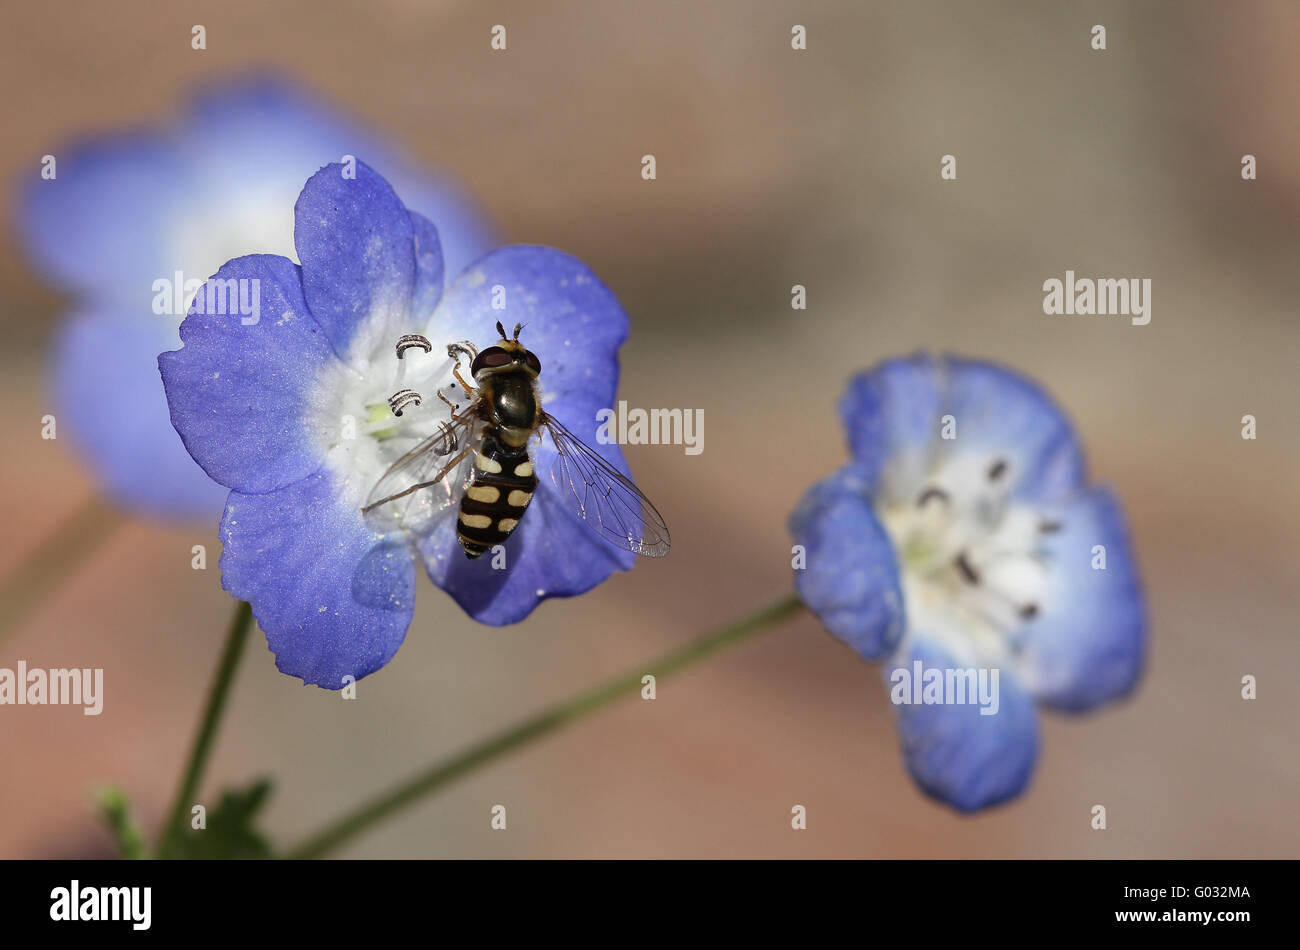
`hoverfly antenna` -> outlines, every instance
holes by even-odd
[[[514,328],[513,334],[513,338],[517,343],[519,334],[523,327],[523,323],[517,323]]]
[[[505,340],[506,334],[502,324],[499,320],[496,323],[496,328],[500,337]]]

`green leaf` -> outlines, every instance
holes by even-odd
[[[116,786],[105,786],[94,791],[93,796],[102,819],[112,834],[121,856],[126,859],[134,860],[146,857],[143,835],[134,819],[129,801],[124,790]]]
[[[270,796],[272,782],[268,779],[261,779],[246,789],[224,791],[217,807],[206,815],[206,828],[199,829],[193,828],[193,820],[177,844],[174,857],[197,860],[262,859],[272,857],[272,850],[266,838],[256,826],[257,814]]]

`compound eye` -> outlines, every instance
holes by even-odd
[[[484,368],[496,368],[508,365],[513,362],[513,357],[505,349],[493,346],[481,351],[471,365],[471,373],[475,374]]]
[[[540,374],[541,366],[539,359],[531,350],[526,353],[526,365],[535,373]]]

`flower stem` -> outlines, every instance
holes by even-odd
[[[4,640],[43,597],[72,575],[112,534],[125,521],[121,513],[98,497],[93,496],[82,503],[36,546],[0,584],[0,641]]]
[[[211,685],[205,711],[191,750],[187,767],[181,780],[159,848],[159,856],[164,858],[172,855],[184,834],[185,820],[203,776],[233,679],[252,626],[252,612],[249,603],[240,602],[231,621],[218,667]]]
[[[511,751],[557,730],[641,688],[643,675],[650,673],[659,679],[693,665],[724,648],[744,641],[785,619],[802,608],[802,602],[793,595],[721,629],[701,636],[652,661],[638,664],[635,668],[531,716],[419,774],[343,816],[283,855],[291,859],[319,858],[350,839],[425,796]]]

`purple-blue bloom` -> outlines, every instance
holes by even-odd
[[[174,425],[194,459],[230,492],[221,526],[223,587],[250,604],[282,671],[323,687],[338,688],[385,665],[401,644],[413,613],[416,556],[432,579],[478,621],[496,625],[522,620],[544,598],[582,594],[635,559],[605,543],[564,504],[550,475],[557,456],[549,440],[533,446],[538,486],[526,516],[504,544],[505,569],[491,556],[468,561],[456,540],[454,506],[425,531],[379,530],[361,514],[369,492],[394,462],[449,417],[434,390],[455,396],[447,345],[466,339],[482,347],[496,341],[495,322],[524,323],[527,346],[541,358],[542,405],[626,475],[621,448],[596,440],[597,410],[614,404],[618,374],[617,350],[627,335],[627,317],[610,291],[578,260],[548,247],[512,246],[491,252],[468,267],[444,291],[439,233],[428,219],[407,209],[383,177],[359,162],[352,178],[340,163],[324,167],[307,182],[295,207],[297,263],[274,254],[239,257],[226,263],[203,291],[222,282],[259,282],[258,319],[192,309],[179,330],[183,346],[158,358]],[[424,403],[395,417],[386,399],[406,386],[425,394]],[[435,345],[431,354],[409,349],[399,360],[394,347],[402,335],[420,333]]]
[[[195,466],[172,428],[157,373],[157,353],[176,347],[189,293],[230,258],[250,251],[292,254],[293,203],[304,181],[325,163],[359,155],[385,172],[409,206],[438,221],[444,258],[460,269],[494,244],[481,215],[450,184],[430,178],[370,133],[284,81],[257,77],[212,87],[198,94],[180,121],[170,126],[109,135],[54,151],[56,176],[46,181],[37,170],[23,185],[18,212],[19,234],[37,268],[77,300],[74,315],[61,326],[52,355],[52,394],[61,428],[90,463],[108,495],[127,508],[159,517],[215,518],[227,492]]]
[[[1066,713],[1090,710],[1128,694],[1140,676],[1145,650],[1146,606],[1120,502],[1106,489],[1088,485],[1084,459],[1067,418],[1035,384],[1010,370],[981,361],[921,356],[887,361],[853,379],[839,407],[853,457],[843,469],[812,488],[790,520],[794,540],[805,549],[807,567],[794,573],[798,592],[828,630],[868,661],[881,662],[896,710],[905,764],[923,791],[961,811],[976,811],[1019,795],[1030,780],[1039,748],[1035,703]],[[916,671],[998,671],[996,702],[917,702]]]

